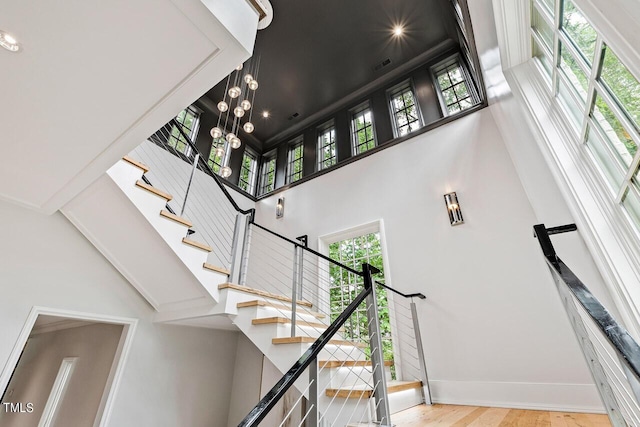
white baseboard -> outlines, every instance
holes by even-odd
[[[455,381],[435,380],[429,380],[433,403],[525,409],[567,412],[606,413],[594,384],[531,383],[510,382]]]

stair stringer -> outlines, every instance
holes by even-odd
[[[218,285],[227,281],[228,276],[202,268],[208,257],[206,252],[183,243],[182,238],[186,236],[187,226],[160,216],[167,200],[134,185],[142,176],[143,170],[122,160],[62,209],[63,213],[87,238],[127,279],[153,307],[157,312],[165,312],[215,306],[219,298]]]

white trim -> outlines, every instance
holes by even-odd
[[[126,362],[130,352],[137,323],[137,319],[59,309],[38,306],[34,306],[29,313],[22,329],[6,362],[0,375],[0,390],[6,389],[35,323],[39,315],[56,316],[99,323],[103,323],[123,325],[123,330],[117,352],[114,357],[114,362],[106,384],[101,403],[94,422],[94,427],[103,427],[108,425],[117,391],[120,385]]]
[[[622,209],[618,209],[611,201],[606,199],[606,185],[592,163],[585,158],[587,154],[583,146],[574,143],[575,136],[569,136],[563,114],[558,109],[557,101],[548,94],[538,73],[531,63],[527,63],[505,73],[514,94],[518,97],[532,121],[537,143],[559,186],[583,237],[611,293],[613,299],[623,318],[622,320],[633,336],[640,337],[640,294],[640,242],[623,215]],[[545,113],[541,116],[537,116],[541,111]]]
[[[76,364],[78,357],[67,357],[63,359],[56,378],[47,401],[38,425],[38,427],[49,427],[53,424],[62,400],[65,394]]]
[[[566,412],[595,413],[606,414],[600,400],[595,384],[515,382],[435,380],[430,380],[433,403],[476,406]],[[494,396],[487,400],[486,396]]]

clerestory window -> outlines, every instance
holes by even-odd
[[[276,151],[274,150],[262,156],[262,163],[260,171],[260,177],[259,182],[258,195],[263,195],[272,191],[275,189],[276,158]]]
[[[287,184],[295,182],[302,178],[303,174],[303,156],[304,152],[303,145],[303,141],[301,136],[289,144],[286,173],[286,182]]]
[[[609,190],[608,198],[623,209],[636,227],[640,229],[640,154],[637,148],[640,143],[640,84],[637,76],[633,75],[603,38],[586,16],[572,0],[532,0],[532,18],[530,31],[532,39],[532,55],[553,96],[557,99],[578,147],[585,152],[585,158],[596,166],[597,173]]]
[[[336,142],[336,137],[335,126],[332,121],[318,128],[317,156],[318,162],[318,171],[320,171],[335,165],[337,161]]]
[[[422,126],[419,109],[417,104],[414,90],[408,81],[388,91],[394,128],[396,137],[400,137],[408,134],[418,129]]]
[[[175,118],[177,125],[172,126],[167,143],[169,146],[174,148],[179,152],[186,155],[190,154],[190,147],[184,135],[193,141],[197,133],[199,122],[200,112],[196,107],[192,105],[180,112]]]
[[[351,129],[353,154],[356,155],[363,153],[375,147],[376,143],[373,121],[373,115],[370,107],[368,103],[363,105],[352,111]]]
[[[446,116],[455,114],[465,110],[479,103],[479,98],[476,92],[470,75],[463,66],[459,56],[455,56],[433,67],[433,72],[438,88],[438,92],[444,114]]]
[[[248,193],[253,194],[255,190],[257,162],[257,156],[255,152],[248,148],[246,148],[243,156],[238,185],[240,188]]]

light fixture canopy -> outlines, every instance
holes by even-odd
[[[22,48],[18,42],[15,37],[4,31],[0,30],[0,46],[7,50],[11,52],[17,52]]]
[[[284,214],[284,205],[285,201],[284,197],[279,197],[277,201],[276,208],[276,218],[283,218]]]
[[[461,210],[458,200],[456,192],[452,192],[444,195],[445,202],[447,209],[451,225],[453,226],[458,225],[464,223],[464,221]]]

